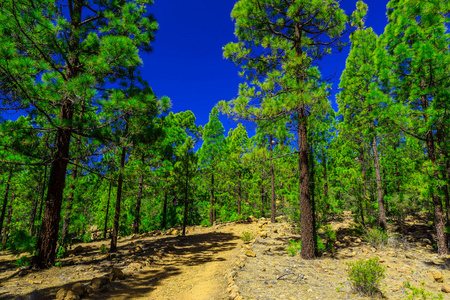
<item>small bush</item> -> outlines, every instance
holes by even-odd
[[[379,285],[381,280],[385,278],[384,271],[385,273],[385,268],[380,265],[378,256],[367,260],[359,260],[354,263],[346,263],[349,267],[348,272],[349,280],[354,290],[360,293],[371,297],[375,295],[379,290]]]
[[[28,232],[23,230],[18,230],[13,232],[9,240],[7,248],[13,252],[11,253],[17,254],[25,252],[32,253],[34,252],[35,248],[36,239],[35,238],[30,236]]]
[[[376,249],[385,247],[388,243],[388,235],[386,231],[384,231],[377,227],[374,227],[374,228],[367,231],[364,236],[368,243],[372,245]]]
[[[15,266],[19,268],[25,266],[29,266],[31,262],[30,258],[29,257],[25,255],[20,258],[16,260],[15,265]]]
[[[99,252],[102,254],[104,254],[108,252],[108,250],[105,245],[101,245],[99,249]]]
[[[352,223],[349,228],[352,234],[359,236],[362,236],[364,233],[364,228],[362,224],[360,223],[352,224],[354,223]]]
[[[406,290],[405,292],[407,296],[408,297],[404,299],[420,299],[425,300],[430,299],[443,299],[443,295],[440,293],[436,296],[435,296],[430,292],[425,291],[424,289],[425,281],[422,281],[421,285],[421,289],[413,286],[411,286],[411,284],[407,281],[403,283],[405,287],[406,288],[410,291]]]
[[[301,252],[301,241],[290,240],[289,242],[290,246],[286,248],[286,250],[291,256],[295,256],[296,254]]]
[[[62,246],[59,246],[57,251],[56,255],[58,259],[64,258],[66,256],[66,252],[67,252],[66,248]]]
[[[244,242],[248,242],[254,238],[254,235],[252,233],[248,232],[243,232],[241,238]]]

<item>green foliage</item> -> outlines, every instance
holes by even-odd
[[[301,252],[301,240],[298,241],[292,240],[289,241],[290,246],[286,248],[286,251],[290,254],[288,255],[294,256]]]
[[[31,258],[25,255],[15,261],[14,265],[18,268],[25,266],[29,266],[31,263]]]
[[[389,237],[387,232],[382,230],[377,227],[372,228],[374,229],[368,229],[370,230],[366,231],[364,237],[370,245],[377,249],[383,248],[383,247],[387,246]]]
[[[102,254],[104,254],[108,252],[108,250],[106,246],[105,245],[101,245],[99,249],[99,252]]]
[[[385,273],[385,269],[379,262],[379,258],[377,257],[366,260],[361,259],[353,263],[347,263],[348,268],[348,279],[355,291],[360,293],[371,297],[375,295],[379,291],[379,287],[381,280],[385,278],[384,271]]]
[[[64,258],[66,256],[67,252],[66,248],[62,246],[59,246],[57,250],[56,257],[59,259]]]
[[[425,280],[421,282],[421,287],[419,288],[412,286],[409,281],[404,281],[404,285],[407,290],[405,292],[407,296],[405,299],[410,300],[416,299],[425,300],[439,299],[443,299],[443,296],[440,292],[437,296],[433,295],[433,293],[425,291],[424,288],[425,284]]]
[[[349,228],[350,228],[351,233],[358,236],[362,236],[364,233],[364,228],[362,224],[360,223],[352,223]]]
[[[253,238],[254,240],[254,235],[252,233],[248,232],[244,232],[246,231],[242,232],[241,240],[242,240],[246,243],[252,240]]]
[[[12,253],[17,254],[26,252],[30,253],[34,253],[36,240],[35,238],[30,236],[28,231],[22,230],[15,230],[17,231],[13,231],[11,237],[10,235],[9,241],[7,245],[7,249],[9,249]]]

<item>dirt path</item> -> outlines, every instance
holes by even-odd
[[[55,299],[56,292],[64,287],[71,288],[75,283],[90,284],[92,279],[107,275],[113,267],[123,270],[127,277],[123,280],[110,282],[106,287],[90,295],[86,295],[81,299],[138,299],[185,300],[194,299],[198,300],[225,299],[227,286],[224,277],[224,271],[230,268],[232,262],[241,247],[242,242],[239,238],[244,230],[248,230],[248,224],[225,224],[209,228],[193,227],[189,228],[188,235],[184,237],[174,235],[129,237],[119,240],[119,250],[113,259],[108,259],[107,255],[99,253],[100,245],[107,245],[108,241],[101,241],[82,245],[83,251],[79,253],[73,253],[63,260],[61,268],[56,267],[38,272],[32,272],[22,277],[16,276],[10,279],[6,280],[16,269],[13,264],[17,257],[10,255],[0,255],[0,268],[2,272],[0,276],[0,299]]]

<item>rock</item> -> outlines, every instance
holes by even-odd
[[[85,295],[86,293],[86,288],[84,284],[80,283],[75,283],[72,287],[72,291],[77,294],[81,297]]]
[[[263,238],[267,238],[268,234],[268,232],[266,231],[261,231],[260,236]]]
[[[362,251],[364,254],[368,254],[369,252],[370,251],[366,248],[363,248]]]
[[[132,263],[128,265],[128,268],[134,270],[138,270],[142,269],[143,266],[139,263],[135,263],[137,262],[133,263]]]
[[[231,285],[231,286],[227,288],[227,293],[231,294],[234,293],[239,293],[239,290],[237,286],[235,285]]]
[[[115,281],[117,279],[121,280],[125,279],[125,275],[121,269],[113,267],[111,272],[109,276],[110,281]],[[138,265],[140,265],[139,263]]]
[[[429,272],[428,273],[427,271],[426,276],[431,282],[434,282],[434,278],[433,273]]]
[[[415,259],[415,257],[410,253],[406,253],[405,256],[407,259]]]
[[[433,273],[433,277],[436,282],[441,282],[439,283],[443,282],[443,278],[441,273],[438,271],[434,271]]]
[[[91,282],[91,285],[94,290],[97,290],[108,284],[110,280],[109,279],[109,278],[104,276],[104,277],[93,278]]]
[[[426,238],[425,238],[421,240],[423,241],[422,242],[426,244],[432,244],[430,240]]]
[[[256,221],[257,220],[253,217],[255,216],[250,215],[247,219],[247,221],[251,223]]]
[[[256,257],[256,255],[253,251],[249,250],[246,250],[245,253],[246,256],[249,257]]]
[[[84,250],[83,246],[79,245],[78,246],[74,248],[74,252],[78,254],[84,252]]]
[[[135,247],[134,251],[135,249],[135,252],[139,252],[143,251],[142,247],[140,246],[136,246],[138,247]]]
[[[450,286],[446,285],[444,285],[441,287],[441,291],[445,293],[450,293]]]
[[[354,242],[359,244],[360,243],[362,242],[360,238],[356,238]]]
[[[352,257],[356,256],[357,253],[354,251],[353,252],[347,253],[346,256],[348,257]]]
[[[227,279],[227,285],[229,285],[229,286],[233,284],[235,284],[234,278],[231,277]]]
[[[69,290],[66,295],[64,299],[65,300],[79,300],[81,299],[80,295],[79,295],[76,293],[70,290]]]
[[[229,295],[229,299],[232,300],[234,300],[238,298],[239,297],[239,293],[232,293]]]
[[[278,229],[276,228],[274,228],[273,231],[273,233],[278,233]]]
[[[179,231],[175,229],[173,230],[172,230],[170,234],[173,235],[178,235],[179,233]]]
[[[56,300],[64,300],[66,296],[69,291],[69,289],[67,288],[61,288],[56,294]]]
[[[387,255],[391,257],[397,257],[397,253],[392,251],[390,252],[388,252]]]

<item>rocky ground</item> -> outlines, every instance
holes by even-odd
[[[179,236],[178,230],[168,230],[166,234],[155,232],[119,239],[119,252],[112,255],[100,252],[109,245],[109,241],[97,241],[85,244],[74,245],[67,258],[62,259],[59,266],[40,271],[17,269],[13,263],[19,258],[4,252],[0,254],[0,299],[197,299],[369,299],[354,293],[347,277],[347,263],[377,256],[386,270],[386,277],[381,284],[381,293],[377,296],[389,299],[406,299],[408,290],[404,285],[405,281],[431,295],[436,296],[441,292],[443,299],[450,299],[450,262],[450,257],[438,257],[433,248],[434,234],[432,228],[419,218],[408,218],[401,224],[388,225],[392,236],[388,247],[375,248],[351,230],[355,226],[349,213],[330,223],[337,236],[334,253],[326,252],[322,257],[309,261],[302,260],[299,255],[291,256],[286,250],[290,240],[297,240],[301,237],[295,227],[284,222],[270,223],[267,219],[254,220],[250,222],[218,224],[210,228],[190,227],[186,237]],[[245,244],[240,238],[243,232],[251,233],[255,238]]]

